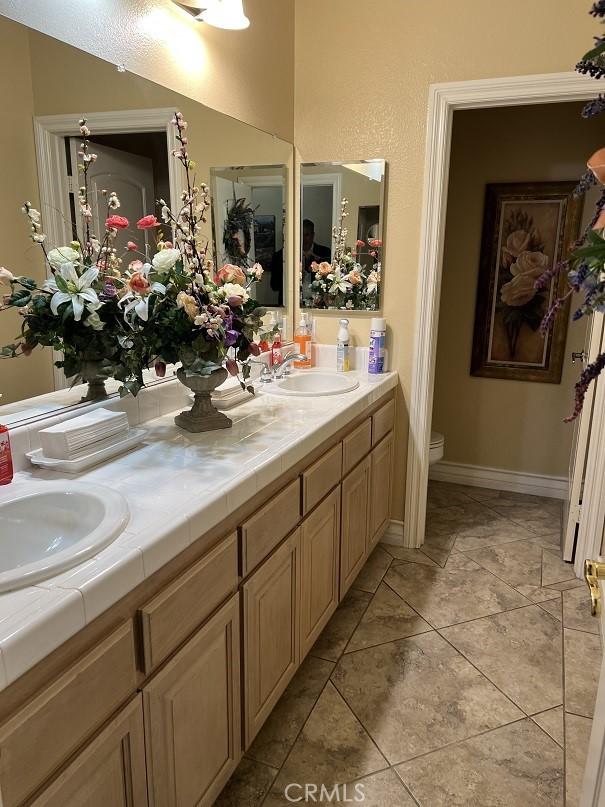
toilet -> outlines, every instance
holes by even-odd
[[[445,440],[442,434],[433,431],[431,432],[429,452],[429,466],[441,460],[444,454],[444,444]]]

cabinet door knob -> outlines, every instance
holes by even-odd
[[[586,358],[586,354],[583,350],[578,352],[574,350],[571,354],[571,358],[573,364],[577,361],[579,361],[584,362]]]

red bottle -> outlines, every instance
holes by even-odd
[[[281,365],[282,359],[282,350],[281,333],[277,328],[274,333],[272,342],[271,347],[271,366],[277,366]]]
[[[9,484],[13,478],[13,471],[12,456],[8,429],[5,425],[0,425],[0,485]]]

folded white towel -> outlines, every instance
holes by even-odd
[[[60,459],[71,459],[85,451],[86,447],[96,443],[124,436],[128,433],[129,426],[127,413],[100,408],[93,411],[57,424],[39,432],[43,452],[46,457]]]

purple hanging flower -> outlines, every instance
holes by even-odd
[[[584,402],[585,396],[591,383],[597,378],[605,367],[605,353],[601,353],[595,360],[585,368],[575,386],[575,403],[573,413],[564,419],[564,422],[571,422],[576,419],[581,412]]]

